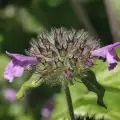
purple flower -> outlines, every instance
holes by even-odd
[[[26,56],[18,54],[14,54],[6,52],[7,55],[13,58],[10,62],[5,69],[4,76],[4,78],[9,80],[11,83],[13,81],[14,77],[21,77],[24,71],[24,66],[31,64],[33,64],[37,62],[38,62],[37,58],[29,56]]]
[[[69,78],[70,80],[71,72],[70,70],[66,70],[65,72],[65,76],[68,80]]]
[[[41,112],[42,117],[46,120],[50,120],[51,119],[51,115],[55,104],[55,102],[52,98],[52,100],[49,100],[42,109]]]
[[[5,99],[10,100],[8,101],[12,102],[16,100],[16,91],[13,89],[7,89],[4,91],[4,95]]]
[[[101,48],[93,51],[91,53],[92,57],[96,56],[100,58],[98,59],[103,59],[101,60],[106,61],[106,59],[109,63],[108,69],[111,70],[113,70],[116,66],[118,61],[119,63],[120,61],[120,59],[117,55],[115,51],[115,48],[120,47],[120,42],[118,42],[113,44],[112,44]]]
[[[89,59],[87,63],[90,67],[94,65],[94,60],[93,59]]]

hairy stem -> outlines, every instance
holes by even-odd
[[[70,92],[68,85],[65,85],[64,88],[65,93],[68,107],[69,112],[71,120],[75,120],[74,112],[73,108],[71,95]]]

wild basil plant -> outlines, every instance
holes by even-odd
[[[105,90],[97,81],[94,73],[90,68],[95,65],[95,61],[97,58],[102,60],[104,62],[107,60],[109,63],[108,69],[110,70],[114,69],[117,64],[120,60],[116,53],[114,49],[115,48],[120,46],[120,42],[101,48],[100,49],[100,45],[99,40],[96,40],[96,38],[92,37],[89,33],[83,30],[79,30],[77,31],[73,29],[69,30],[68,30],[64,28],[61,28],[57,29],[51,29],[51,31],[50,32],[45,30],[35,39],[30,42],[30,48],[26,51],[27,55],[27,56],[16,54],[6,52],[8,56],[10,56],[12,59],[5,69],[4,76],[4,78],[10,81],[11,82],[13,81],[15,77],[21,77],[25,69],[26,70],[32,71],[33,74],[30,80],[26,81],[16,95],[18,99],[23,97],[26,90],[30,88],[31,87],[36,87],[43,84],[44,83],[51,87],[54,86],[59,85],[65,92],[70,118],[71,120],[75,120],[75,117],[72,103],[72,99],[69,88],[69,85],[74,85],[75,82],[81,82],[87,87],[89,91],[95,92],[97,95],[97,101],[98,105],[99,105],[106,108],[106,106],[103,101],[103,98]]]

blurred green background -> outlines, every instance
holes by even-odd
[[[109,3],[105,4],[106,0],[0,0],[0,79],[0,120],[41,120],[41,109],[44,105],[48,99],[50,99],[54,96],[56,103],[54,111],[52,117],[53,120],[57,120],[67,115],[67,107],[65,107],[65,103],[64,96],[59,88],[55,87],[51,88],[47,86],[41,86],[37,88],[29,90],[25,95],[24,99],[11,102],[4,97],[4,91],[8,88],[14,89],[18,91],[21,85],[26,81],[30,74],[30,73],[25,72],[22,78],[14,80],[14,82],[10,83],[3,78],[3,74],[5,66],[7,65],[10,59],[5,53],[6,50],[12,53],[20,53],[25,54],[25,49],[28,49],[30,40],[38,35],[42,30],[46,29],[50,30],[50,28],[55,27],[62,27],[80,29],[85,29],[96,36],[101,39],[101,43],[104,45],[113,43],[116,41],[120,41],[119,37],[120,19],[120,0],[111,0],[108,2],[112,2],[112,7],[113,14],[109,14],[109,12],[112,13],[111,11],[107,9]],[[71,87],[71,91],[75,110],[75,114],[79,114],[83,115],[87,113],[91,115],[95,114],[98,118],[104,116],[106,120],[108,119],[113,120],[120,120],[120,102],[119,104],[120,98],[119,94],[120,92],[120,73],[119,65],[112,73],[107,70],[107,64],[102,64],[100,61],[93,69],[96,73],[98,80],[101,84],[105,86],[106,90],[104,101],[108,108],[107,110],[101,107],[96,104],[96,96],[94,93],[88,92],[86,88],[81,84],[77,84]],[[117,24],[117,33],[113,31]]]

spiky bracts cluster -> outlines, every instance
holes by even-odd
[[[64,28],[59,28],[61,29],[51,29],[51,31],[50,32],[46,31],[40,34],[36,40],[32,40],[30,44],[31,44],[31,48],[28,51],[28,55],[36,57],[39,61],[40,62],[36,65],[35,66],[35,71],[41,76],[46,78],[51,76],[53,77],[52,80],[57,78],[55,77],[56,75],[58,80],[59,78],[57,77],[59,77],[64,74],[65,71],[68,70],[72,72],[82,73],[88,69],[89,67],[88,62],[90,58],[91,54],[90,52],[98,48],[99,48],[99,42],[94,38],[88,34],[89,33],[84,31],[84,30],[75,31],[74,29],[68,30]]]

